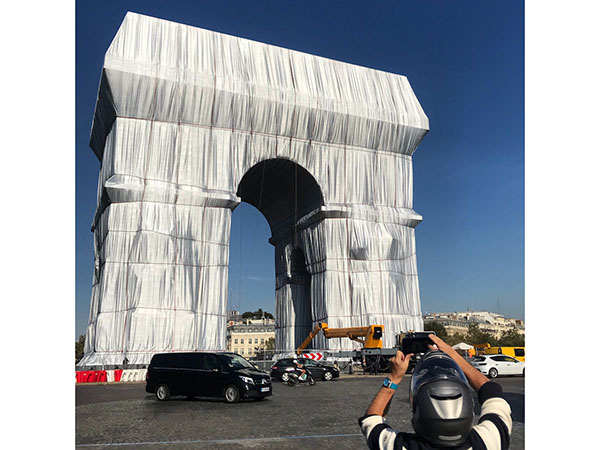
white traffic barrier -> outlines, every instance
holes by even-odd
[[[129,381],[129,378],[131,370],[127,369],[123,370],[123,371],[121,375],[120,382],[125,382]]]
[[[106,381],[109,382],[114,382],[115,380],[115,375],[114,370],[107,370],[106,373]]]
[[[134,373],[134,369],[127,369],[123,371],[121,378],[121,382],[127,382],[134,381],[133,379]]]
[[[145,381],[146,373],[147,369],[127,369],[123,371],[120,382],[126,382]]]

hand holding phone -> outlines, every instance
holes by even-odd
[[[431,331],[427,331],[423,332],[413,332],[408,334],[403,338],[401,342],[402,352],[405,354],[410,354],[425,353],[430,350],[430,346],[434,345],[434,343],[429,337],[430,333],[435,335],[435,332]]]

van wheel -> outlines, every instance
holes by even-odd
[[[224,393],[224,398],[227,403],[236,403],[240,400],[240,395],[239,391],[237,387],[233,385],[230,385],[225,388]]]
[[[496,378],[498,376],[498,372],[497,369],[493,368],[491,368],[488,373],[490,378]]]
[[[525,375],[525,369],[524,367],[522,374],[523,378]]]
[[[331,380],[333,377],[331,372],[327,371],[326,371],[323,376],[323,379],[326,381],[331,381]]]
[[[156,396],[159,401],[166,401],[169,399],[170,395],[169,389],[167,385],[165,384],[160,384],[157,388],[156,392]]]

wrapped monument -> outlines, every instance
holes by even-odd
[[[154,352],[226,349],[227,288],[231,211],[244,200],[263,212],[270,226],[275,249],[276,347],[282,351],[294,349],[318,322],[325,321],[332,327],[384,324],[384,346],[393,346],[396,332],[422,329],[416,260],[414,228],[422,219],[412,208],[412,155],[428,130],[428,120],[405,77],[128,12],[106,54],[89,144],[101,162],[96,213],[93,223],[95,242],[95,265],[89,322],[86,333],[85,354],[79,366],[133,364],[147,364]],[[313,349],[351,349],[357,344],[347,339],[326,339],[320,334],[313,343]]]

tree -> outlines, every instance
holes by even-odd
[[[448,335],[447,331],[444,326],[440,323],[435,321],[429,321],[424,323],[424,330],[427,331],[434,331],[437,336],[441,339],[445,341],[447,341],[448,337]]]
[[[498,346],[515,347],[525,347],[525,336],[521,334],[515,329],[509,329],[511,330],[504,331],[498,342]]]
[[[80,335],[79,339],[75,344],[75,362],[76,364],[82,359],[84,352],[85,335]]]
[[[484,332],[480,329],[478,324],[470,324],[468,330],[466,338],[468,343],[472,345],[480,344],[484,344],[488,343],[491,346],[496,346],[497,340],[491,333]]]
[[[259,309],[253,312],[247,311],[242,314],[242,319],[262,319],[264,314],[265,319],[272,319],[274,318],[272,314],[266,311],[263,311],[261,307]]]
[[[270,359],[275,349],[275,340],[272,336],[264,344],[259,347],[255,347],[255,359]]]
[[[446,343],[450,345],[450,347],[462,342],[467,343],[468,343],[468,339],[466,335],[461,333],[456,333],[452,335],[449,335],[447,339],[445,339]]]

